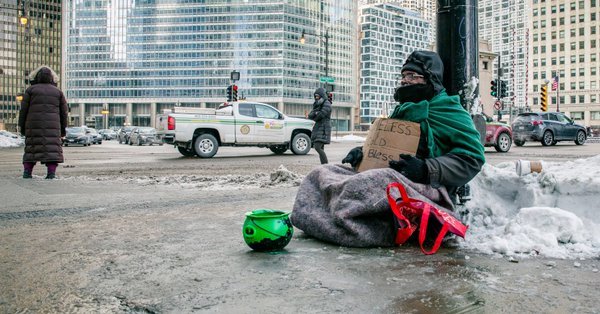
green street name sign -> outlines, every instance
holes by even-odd
[[[329,77],[323,76],[325,77],[320,77],[320,82],[333,83],[335,82],[333,81],[335,81],[333,77]]]

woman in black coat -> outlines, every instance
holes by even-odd
[[[328,160],[324,150],[324,145],[330,143],[331,133],[331,120],[330,118],[332,109],[325,90],[324,88],[316,88],[314,95],[315,102],[314,102],[312,111],[309,113],[308,118],[315,121],[312,132],[311,139],[314,144],[314,148],[318,152],[321,164],[327,164]]]
[[[23,178],[32,178],[32,172],[35,165],[38,161],[47,166],[47,174],[46,179],[54,179],[58,163],[63,163],[62,138],[66,133],[68,111],[66,99],[62,91],[56,87],[59,78],[52,69],[46,66],[42,66],[31,73],[31,85],[25,92],[19,114],[19,126],[21,134],[25,136],[25,146],[23,158],[24,171]]]

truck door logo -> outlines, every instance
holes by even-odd
[[[250,129],[248,125],[242,125],[240,128],[240,132],[245,135],[249,133],[250,131]]]

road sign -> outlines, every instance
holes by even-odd
[[[501,103],[500,101],[496,101],[494,104],[494,107],[496,110],[500,110],[501,108]]]
[[[333,77],[329,77],[325,76],[324,77],[320,77],[320,82],[333,83],[335,82],[333,81],[335,81]]]
[[[107,110],[103,110],[102,109],[101,114],[109,114],[109,111]]]

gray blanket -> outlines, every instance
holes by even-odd
[[[445,187],[435,189],[428,185],[413,183],[398,172],[390,168],[374,169],[358,173],[351,168],[341,165],[326,164],[318,167],[309,173],[302,182],[295,200],[291,217],[292,224],[309,235],[318,239],[344,246],[357,247],[393,246],[396,232],[394,218],[387,200],[386,188],[389,183],[396,182],[402,183],[405,187],[409,197],[430,202],[440,209],[450,212],[447,208],[454,208]]]

